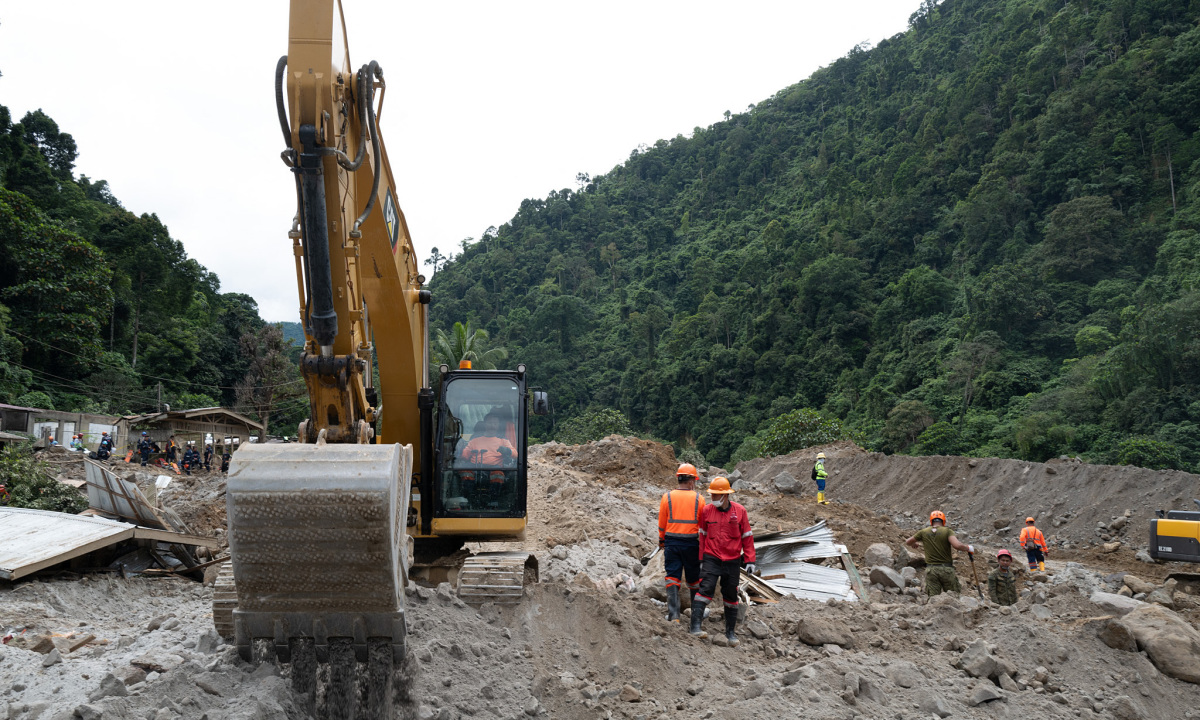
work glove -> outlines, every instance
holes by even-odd
[[[660,540],[658,544],[659,549],[661,550],[665,549],[665,542],[664,540]]]
[[[744,569],[748,574],[757,575],[757,569],[755,563],[747,563]]]
[[[973,545],[968,545],[968,552],[971,556],[972,555],[974,554],[974,550]]]

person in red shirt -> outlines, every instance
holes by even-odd
[[[725,637],[714,639],[714,643],[734,647],[740,643],[735,634],[738,611],[738,597],[737,592],[743,561],[747,572],[755,573],[755,547],[746,508],[731,500],[732,489],[727,478],[719,477],[713,480],[708,489],[712,501],[702,509],[699,525],[701,568],[701,584],[692,606],[690,634],[702,638],[708,635],[700,628],[707,605],[712,599],[719,580],[725,611]]]

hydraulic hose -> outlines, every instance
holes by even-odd
[[[371,213],[375,205],[381,177],[382,158],[380,156],[378,130],[373,101],[373,82],[376,77],[382,80],[384,73],[376,61],[372,61],[359,71],[359,90],[360,102],[365,101],[366,105],[366,113],[365,118],[369,119],[369,127],[374,161],[373,183],[367,204],[362,213],[356,220],[352,232],[357,233],[361,225]]]
[[[285,163],[290,167],[295,167],[296,152],[291,146],[291,134],[284,99],[284,75],[287,65],[287,55],[283,55],[278,61],[275,73],[275,96],[277,107],[277,113],[286,148],[282,155]],[[302,259],[305,300],[305,315],[302,319],[305,328],[312,334],[310,317],[312,301],[310,262],[307,241],[302,246]],[[301,237],[307,239],[308,235],[305,217],[302,186],[299,174],[295,174],[295,181],[297,200],[297,215],[301,231]]]

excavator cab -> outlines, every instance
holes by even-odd
[[[443,364],[440,375],[440,397],[437,408],[434,467],[429,488],[421,488],[421,498],[431,498],[430,508],[422,508],[422,516],[430,518],[429,531],[414,533],[418,540],[424,536],[448,539],[459,536],[500,541],[521,539],[526,523],[528,410],[530,404],[523,364],[515,370],[451,370]]]

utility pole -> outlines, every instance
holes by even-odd
[[[157,385],[157,411],[162,413],[162,384],[160,381]]]

